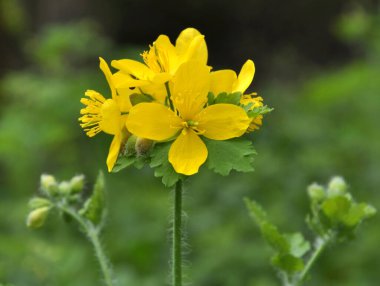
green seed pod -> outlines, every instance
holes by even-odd
[[[51,207],[47,206],[45,207],[44,207],[36,209],[29,213],[26,223],[28,228],[33,228],[33,229],[42,227],[45,222]]]
[[[328,185],[328,189],[327,192],[329,197],[334,197],[338,196],[343,195],[346,193],[347,189],[347,185],[346,183],[342,177],[336,176],[331,179]]]
[[[70,180],[71,192],[72,193],[77,193],[82,192],[84,185],[85,176],[83,175],[76,175]]]
[[[138,137],[135,144],[135,150],[138,156],[141,156],[147,154],[151,148],[153,144],[153,141],[148,139]]]
[[[309,185],[307,189],[308,194],[310,198],[314,201],[321,202],[325,197],[326,196],[324,187],[316,183],[312,183],[314,184]]]

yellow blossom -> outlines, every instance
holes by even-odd
[[[238,137],[244,134],[249,125],[250,120],[242,108],[231,104],[217,104],[205,107],[207,100],[207,95],[210,88],[210,76],[209,69],[203,61],[193,61],[184,62],[177,70],[173,77],[170,85],[172,109],[164,105],[155,102],[138,104],[130,109],[126,124],[129,131],[139,137],[157,141],[166,141],[174,139],[169,151],[169,161],[173,166],[176,172],[187,175],[192,175],[198,172],[200,166],[206,161],[208,154],[207,148],[200,136],[215,140],[225,140]]]
[[[111,171],[117,159],[122,143],[126,141],[128,133],[125,127],[125,123],[127,116],[126,114],[131,107],[129,95],[132,92],[128,89],[116,90],[113,80],[113,76],[106,62],[100,57],[100,67],[106,78],[111,91],[111,98],[107,99],[99,93],[93,90],[87,90],[84,97],[81,99],[81,103],[86,106],[80,110],[81,116],[79,119],[81,126],[89,137],[93,137],[101,131],[114,136],[112,143],[111,143],[107,160],[108,171]]]
[[[145,51],[142,55],[144,63],[128,59],[115,60],[111,63],[113,67],[120,70],[116,84],[117,88],[134,87],[141,87],[144,93],[149,93],[144,89],[149,88],[150,93],[155,91],[159,88],[161,88],[158,96],[160,101],[162,98],[162,94],[167,92],[163,88],[163,84],[169,81],[176,72],[179,66],[183,63],[189,60],[198,60],[205,64],[207,63],[208,53],[206,43],[203,36],[200,32],[193,28],[187,28],[181,32],[176,41],[175,47],[170,41],[167,35],[160,35],[154,43],[150,47],[149,51]],[[146,87],[152,85],[154,87]]]
[[[216,97],[219,93],[224,92],[231,93],[236,92],[240,92],[243,94],[251,84],[254,77],[255,71],[255,66],[252,60],[247,60],[241,69],[241,70],[238,76],[234,71],[229,69],[216,71],[211,73],[211,81],[210,90]],[[243,106],[250,105],[249,111],[253,109],[253,108],[263,106],[263,101],[262,97],[258,97],[256,93],[249,93],[251,94],[242,95],[240,102]],[[259,129],[262,124],[263,115],[259,115],[251,119],[251,122],[246,132],[251,132],[255,130]]]

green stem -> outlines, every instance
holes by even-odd
[[[93,223],[82,218],[76,211],[69,207],[65,206],[61,204],[56,206],[77,221],[94,247],[96,257],[99,263],[105,282],[107,286],[113,286],[114,284],[112,277],[112,271],[109,263],[102,246],[99,237],[99,229],[94,226]]]
[[[325,238],[318,237],[316,240],[315,245],[315,249],[305,266],[303,270],[298,278],[296,283],[293,285],[301,286],[304,281],[306,278],[308,273],[315,262],[324,250],[330,241],[331,237],[329,236]]]
[[[172,272],[173,286],[182,286],[182,195],[183,191],[182,186],[182,182],[180,179],[176,184],[174,192],[174,220],[173,224],[172,255],[172,260],[173,266]]]

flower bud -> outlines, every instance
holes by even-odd
[[[328,195],[329,197],[333,197],[345,194],[347,189],[347,185],[343,178],[338,176],[336,176],[331,179],[328,185]]]
[[[312,183],[314,184],[309,185],[307,189],[308,194],[311,199],[319,202],[323,200],[325,197],[325,192],[324,187],[316,183]]]
[[[56,180],[54,176],[47,174],[42,174],[40,178],[40,182],[41,188],[47,195],[53,195],[57,194],[58,190],[58,188]]]
[[[138,137],[136,140],[135,146],[135,150],[138,156],[141,156],[146,154],[151,148],[153,144],[153,141],[148,139]]]
[[[136,153],[135,148],[135,146],[137,138],[135,135],[131,135],[128,139],[126,144],[125,147],[125,152],[127,155],[131,155]]]
[[[51,202],[47,199],[39,197],[35,197],[30,200],[28,204],[30,208],[30,209],[34,210],[42,207],[51,206]]]
[[[73,177],[70,182],[71,190],[72,193],[78,193],[82,191],[84,186],[84,182],[85,176],[83,175],[77,175]]]
[[[39,228],[43,226],[44,222],[45,222],[50,209],[50,208],[51,207],[47,206],[45,207],[44,207],[36,209],[29,213],[26,224],[27,224],[27,227],[32,228]]]
[[[59,192],[62,194],[67,195],[71,193],[71,183],[66,181],[62,181],[58,186]]]

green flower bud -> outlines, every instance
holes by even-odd
[[[59,192],[62,194],[67,195],[71,193],[71,183],[66,181],[62,181],[58,186]]]
[[[131,155],[136,153],[135,148],[135,146],[137,138],[135,135],[131,135],[128,139],[126,144],[125,147],[125,154],[127,155]]]
[[[153,144],[153,141],[148,139],[138,137],[135,144],[135,150],[138,156],[140,156],[144,155],[149,152]]]
[[[71,192],[73,193],[77,193],[82,192],[84,186],[84,182],[85,176],[83,175],[77,175],[73,177],[70,182],[71,188]]]
[[[47,195],[56,195],[58,191],[58,186],[55,177],[51,175],[47,174],[42,174],[40,178],[40,182],[41,188]]]
[[[308,194],[311,199],[318,202],[322,201],[325,197],[326,196],[324,187],[316,183],[312,183],[314,184],[309,185],[307,189]]]
[[[29,213],[26,223],[28,228],[38,228],[42,227],[47,217],[51,207],[47,206],[45,207],[44,207],[36,209]]]
[[[34,210],[40,208],[48,206],[51,206],[51,202],[47,199],[39,197],[35,197],[30,200],[28,204],[30,208],[30,209]]]
[[[328,190],[327,192],[329,197],[334,197],[338,196],[343,195],[345,194],[347,189],[347,185],[343,178],[338,176],[336,176],[331,179],[328,185]]]

